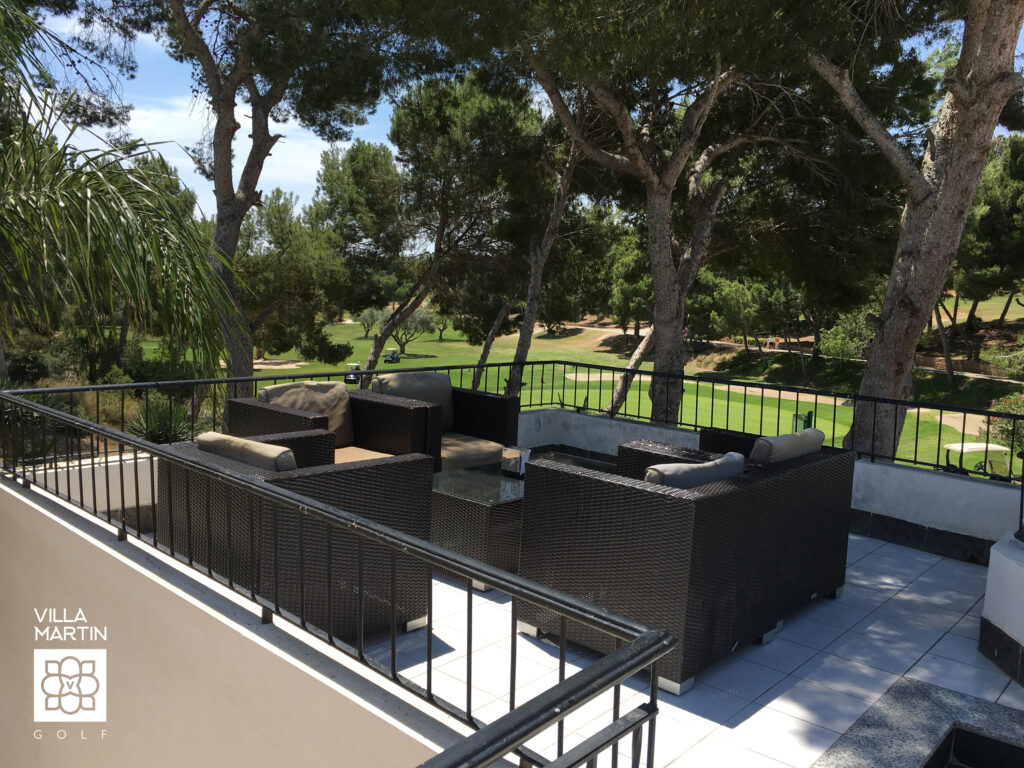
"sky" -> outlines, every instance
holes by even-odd
[[[158,41],[149,36],[140,36],[134,45],[138,68],[135,79],[121,79],[121,99],[134,106],[127,130],[132,136],[152,144],[177,171],[183,183],[197,194],[199,213],[212,218],[216,210],[212,184],[197,173],[193,163],[183,148],[195,144],[203,134],[207,112],[206,104],[192,96],[191,66],[173,61]],[[308,204],[313,198],[321,153],[331,146],[293,121],[285,124],[272,124],[271,131],[283,135],[266,161],[258,186],[265,194],[278,187],[297,196],[299,206]],[[387,134],[390,128],[391,106],[383,102],[363,126],[354,126],[353,136],[370,142],[387,143]],[[241,128],[236,135],[235,181],[242,163],[249,129],[248,112],[245,103],[239,103],[236,115]],[[43,22],[48,29],[64,38],[71,30],[71,21],[52,17]]]

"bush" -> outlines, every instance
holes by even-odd
[[[144,405],[140,406],[137,412],[126,419],[125,427],[127,432],[151,442],[163,444],[182,441],[191,439],[192,422],[189,407],[185,404],[178,404],[166,395],[155,393],[150,396],[148,408]]]
[[[1017,336],[1017,342],[1015,348],[1006,354],[1001,354],[1006,350],[988,350],[982,357],[992,364],[997,375],[1007,378],[1024,379],[1024,334]]]
[[[1019,415],[1022,419],[996,418],[992,419],[990,430],[991,436],[1006,446],[1013,446],[1015,451],[1024,448],[1024,392],[1007,395],[992,402],[989,410]]]
[[[836,359],[844,363],[851,359],[863,357],[871,340],[872,335],[866,321],[867,308],[863,307],[852,312],[841,315],[833,327],[821,331],[820,350],[822,354]]]

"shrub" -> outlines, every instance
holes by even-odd
[[[1000,442],[1017,450],[1024,448],[1024,392],[1007,395],[992,402],[990,406],[990,410],[1012,414],[1021,415],[1022,419],[998,418],[992,418],[990,432],[991,436]]]
[[[1008,378],[1024,379],[1024,334],[1017,336],[1017,342],[1015,348],[1006,354],[1001,354],[1006,350],[1002,349],[988,351],[983,357],[989,361],[993,366],[997,375]]]
[[[150,396],[148,408],[144,405],[139,407],[138,411],[126,419],[125,429],[131,434],[155,443],[171,443],[190,439],[192,427],[190,411],[187,405],[176,403],[166,395],[155,393]]]
[[[836,359],[843,363],[851,359],[863,357],[872,336],[866,320],[867,308],[863,306],[861,309],[841,315],[833,327],[821,331],[820,347],[822,354]]]

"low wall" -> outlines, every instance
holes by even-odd
[[[857,461],[854,478],[852,506],[857,509],[934,529],[951,532],[994,542],[1018,527],[1021,489],[1019,485],[931,470],[863,460]]]
[[[992,547],[981,624],[979,650],[1019,683],[1024,685],[1024,591],[1021,587],[1024,582],[1024,543],[1008,533]]]
[[[232,603],[233,615],[189,593],[195,583],[168,566],[172,574],[159,577],[146,566],[152,556],[85,521],[43,499],[0,480],[0,645],[6,663],[0,693],[0,763],[6,766],[140,766],[176,768],[187,765],[416,766],[437,751],[405,726],[411,715],[391,716],[339,682],[344,670],[318,675],[269,642],[281,629],[260,623],[259,616]],[[73,714],[50,710],[38,693],[41,675],[57,680],[55,691],[68,691],[54,671],[65,675],[66,657],[74,657],[68,708]],[[45,665],[47,654],[57,656],[52,671]]]
[[[645,439],[694,449],[698,447],[699,437],[697,432],[630,420],[577,412],[569,409],[552,408],[522,411],[519,420],[518,445],[525,448],[538,446],[561,445],[573,446],[597,454],[616,455],[618,445],[632,440]]]

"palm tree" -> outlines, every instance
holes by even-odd
[[[223,346],[218,315],[236,316],[234,305],[208,261],[209,242],[190,215],[154,176],[153,164],[134,165],[132,161],[151,152],[141,141],[114,147],[96,139],[99,149],[79,149],[73,142],[82,132],[64,122],[64,103],[52,90],[35,84],[51,82],[35,56],[33,44],[41,39],[50,46],[64,46],[6,0],[0,0],[0,180],[0,382],[7,376],[2,341],[10,339],[16,321],[52,326],[66,304],[90,308],[97,320],[126,308],[140,321],[158,314],[163,331],[181,348],[191,348],[196,360],[208,371],[216,370]]]

